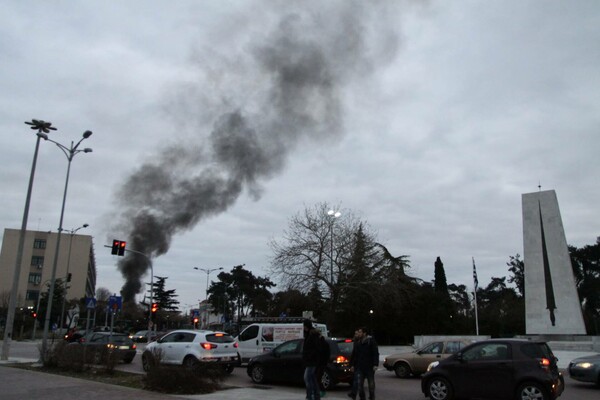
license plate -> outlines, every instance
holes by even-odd
[[[130,349],[129,348],[129,346],[120,346],[117,348],[124,350]]]

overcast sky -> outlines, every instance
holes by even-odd
[[[508,276],[507,265],[510,255],[523,254],[521,194],[539,190],[556,190],[568,243],[577,246],[592,245],[600,234],[600,3],[596,1],[446,1],[408,2],[176,1],[75,2],[71,1],[7,1],[0,16],[0,142],[1,228],[20,228],[36,136],[24,122],[33,118],[51,121],[58,130],[49,136],[66,145],[89,129],[95,133],[82,144],[94,152],[75,156],[72,166],[63,228],[91,225],[79,232],[94,235],[99,287],[118,293],[124,283],[116,259],[104,246],[114,238],[128,240],[128,214],[145,207],[140,196],[157,205],[168,194],[171,208],[180,206],[173,193],[155,193],[136,178],[150,165],[167,168],[169,177],[184,185],[209,170],[222,170],[210,153],[211,140],[224,115],[238,113],[258,140],[269,167],[245,180],[240,192],[223,206],[196,215],[187,223],[173,229],[167,252],[154,260],[154,275],[167,276],[167,288],[177,290],[182,308],[187,309],[205,296],[206,274],[193,268],[229,268],[241,264],[258,276],[266,276],[270,258],[269,239],[280,237],[294,214],[323,201],[353,212],[369,223],[393,255],[410,255],[411,275],[431,282],[436,258],[441,256],[449,283],[464,284],[472,289],[471,258],[476,260],[480,286],[487,285],[492,277]],[[50,142],[41,143],[29,219],[28,229],[57,230],[67,165],[66,157]],[[287,93],[277,85],[281,65],[287,66]],[[134,190],[138,197],[129,204],[116,194]],[[320,66],[314,76],[300,69]],[[303,54],[319,55],[304,64]],[[201,208],[209,201],[199,198],[194,204]],[[308,91],[302,87],[304,77],[311,81]]]

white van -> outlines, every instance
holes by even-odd
[[[303,338],[303,323],[275,323],[254,323],[246,327],[237,338],[238,344],[238,349],[242,363],[247,363],[249,359],[264,352],[270,351],[278,345],[286,341],[294,339]],[[313,323],[313,326],[319,330],[324,337],[328,337],[326,324]]]

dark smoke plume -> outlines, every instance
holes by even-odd
[[[117,195],[123,214],[118,227],[127,235],[128,247],[154,258],[166,253],[175,234],[191,229],[201,220],[226,211],[244,191],[257,200],[261,196],[262,183],[282,171],[288,154],[304,140],[328,140],[343,133],[343,108],[341,100],[349,84],[373,72],[377,65],[392,58],[396,45],[395,36],[384,30],[389,13],[382,5],[388,3],[355,1],[286,3],[257,3],[262,4],[281,4],[284,10],[274,28],[250,38],[240,54],[235,55],[235,63],[224,63],[215,67],[223,77],[230,73],[242,81],[259,83],[255,93],[217,93],[218,104],[197,104],[198,97],[179,95],[179,105],[187,111],[197,108],[203,110],[203,121],[210,120],[213,127],[195,126],[197,137],[193,144],[186,140],[184,145],[173,145],[142,165],[127,180]],[[136,294],[142,292],[142,276],[147,273],[149,262],[145,257],[129,253],[119,263],[119,268],[126,281],[121,292],[125,301],[134,300]]]

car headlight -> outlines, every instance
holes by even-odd
[[[438,366],[439,365],[439,361],[435,361],[431,363],[430,363],[427,368],[427,372],[428,372],[432,369]]]
[[[586,369],[593,367],[594,364],[589,362],[582,362],[574,364],[578,367]]]

